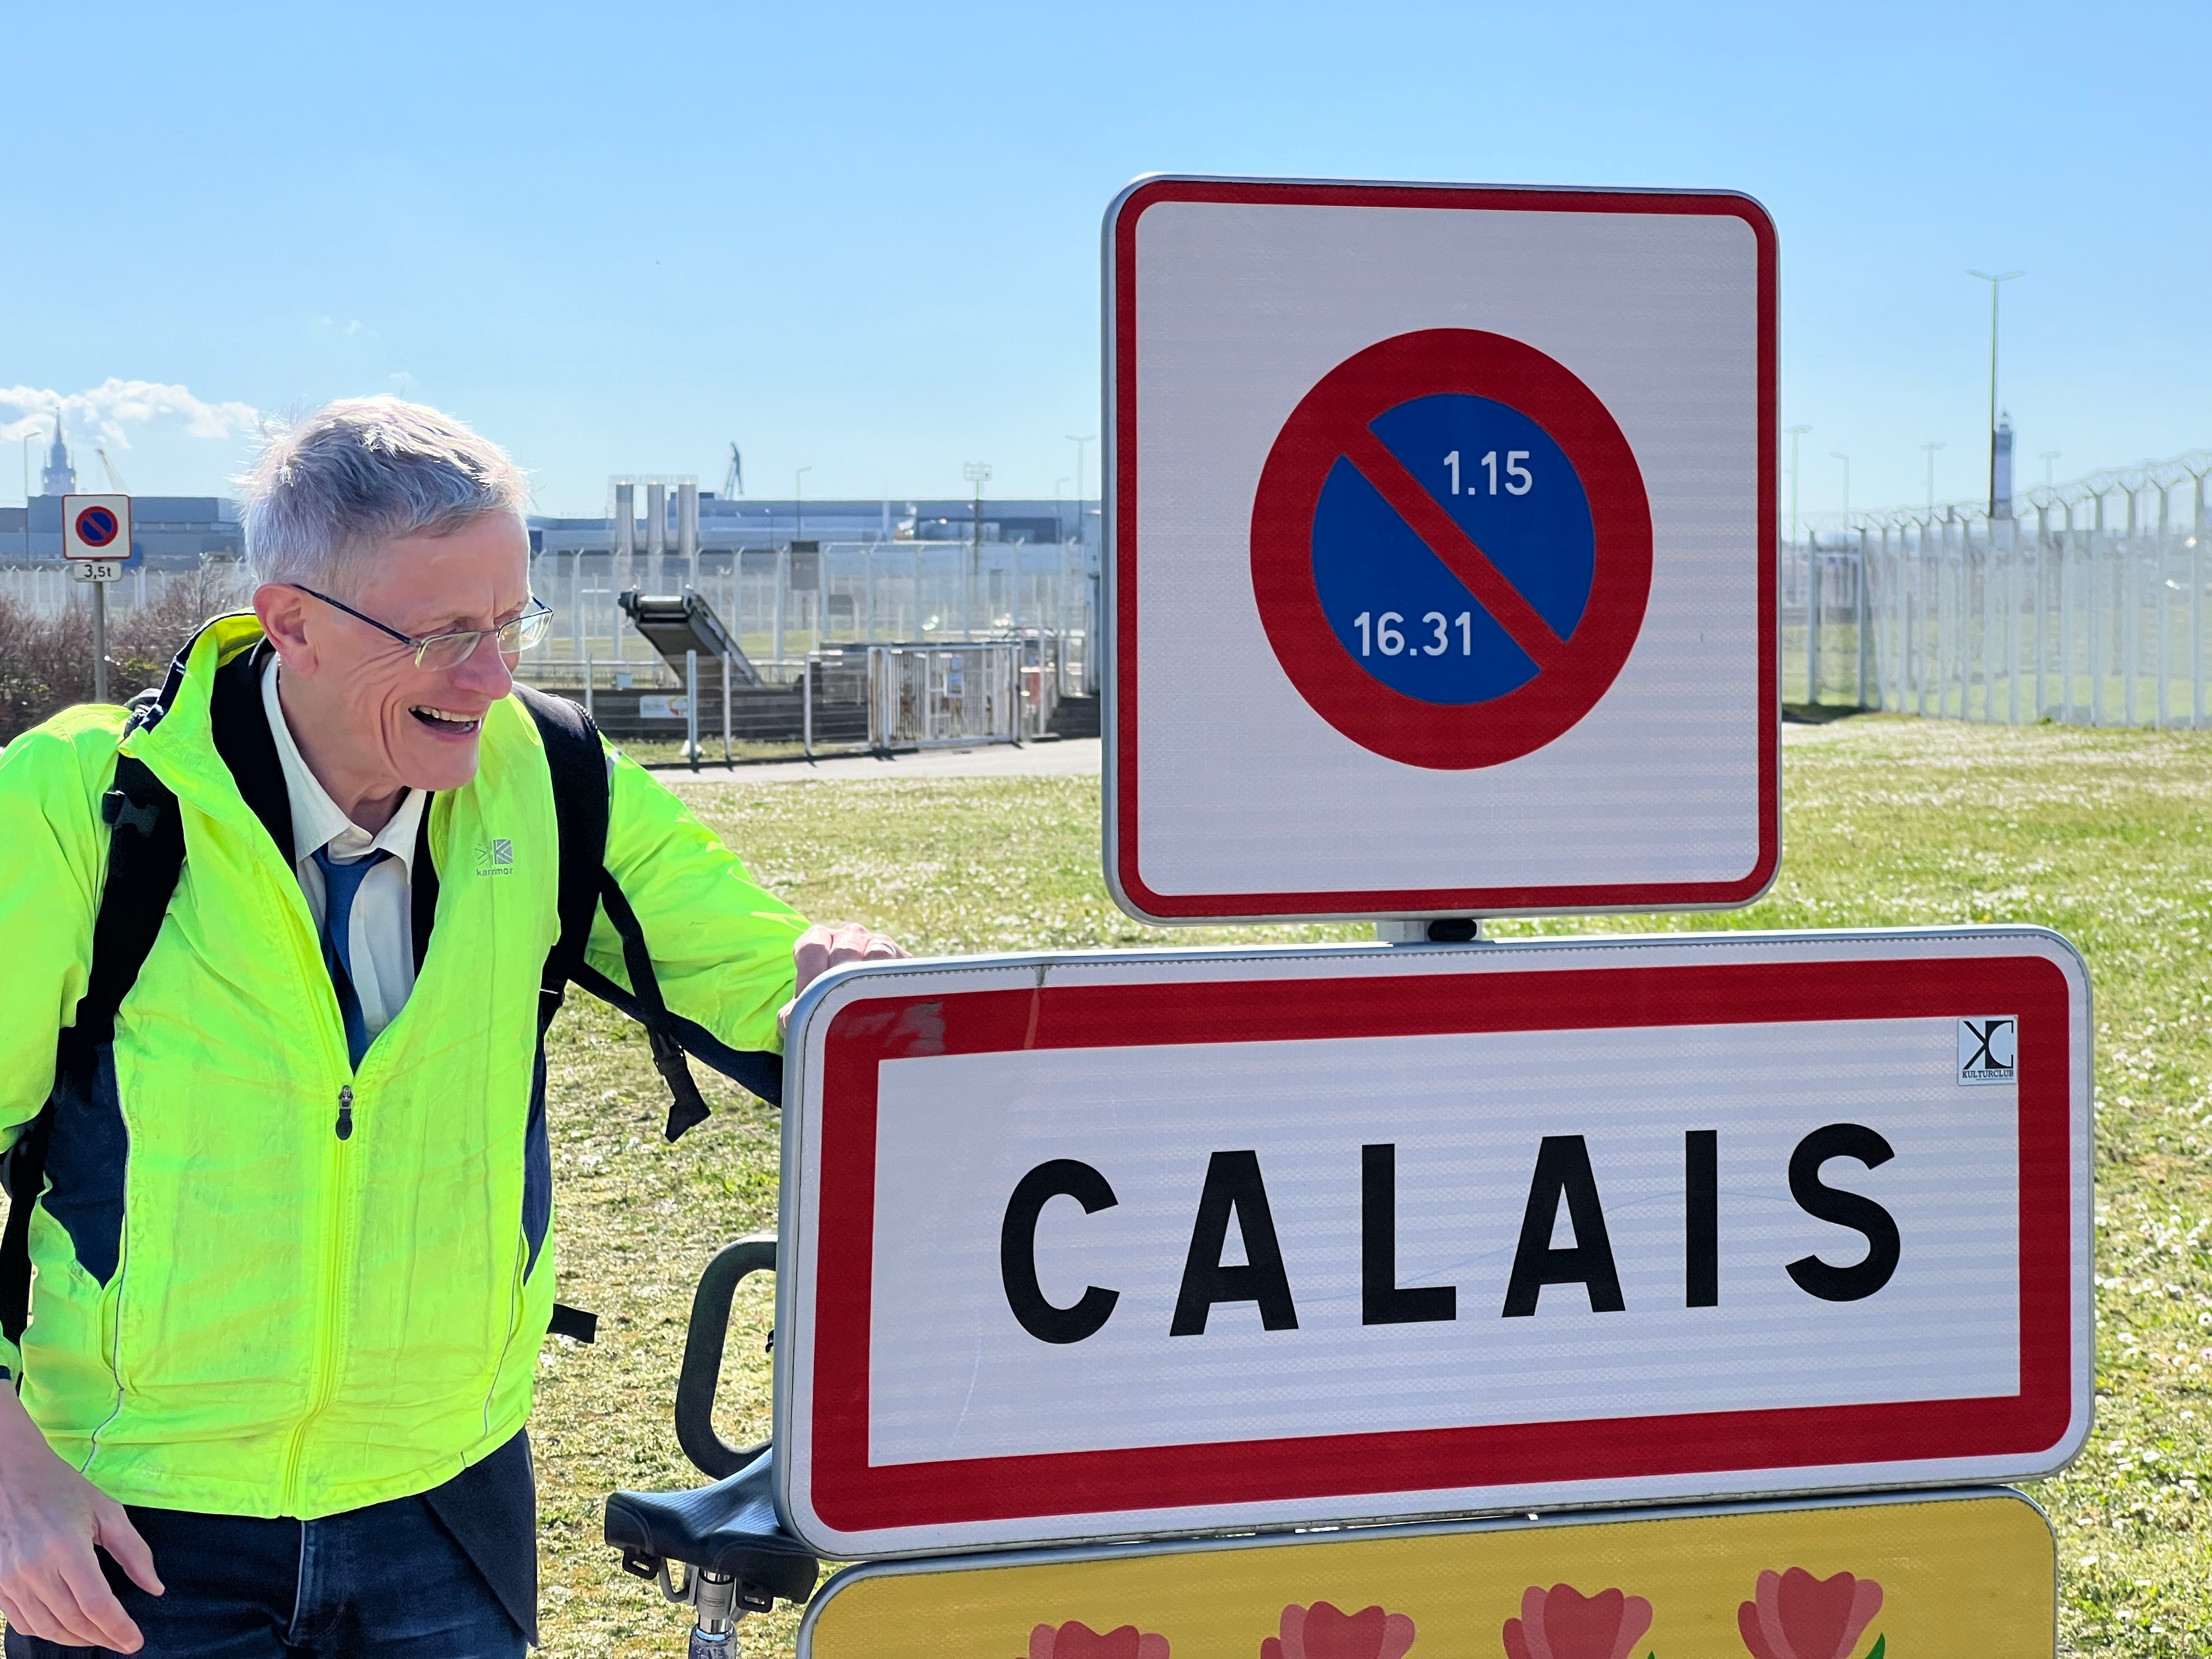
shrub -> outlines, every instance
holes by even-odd
[[[0,595],[0,744],[65,708],[93,700],[93,629],[89,606],[72,604],[58,613],[43,615]],[[244,598],[244,585],[234,573],[219,566],[172,576],[156,601],[111,613],[108,632],[109,699],[119,703],[145,687],[160,684],[173,655],[207,618],[239,606]]]

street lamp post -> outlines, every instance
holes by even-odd
[[[1085,642],[1084,649],[1085,675],[1084,683],[1086,694],[1095,690],[1094,678],[1098,654],[1091,648],[1091,641],[1095,638],[1098,598],[1096,580],[1090,575],[1090,562],[1084,547],[1086,540],[1086,507],[1083,486],[1085,449],[1097,435],[1066,434],[1077,447],[1076,502],[1075,509],[1078,575],[1085,590],[1082,630]]]
[[[963,464],[963,477],[972,485],[971,553],[968,580],[963,586],[963,630],[969,641],[975,638],[974,613],[975,590],[981,580],[981,544],[982,523],[981,507],[981,486],[992,476],[989,463],[978,461]]]
[[[1790,453],[1790,543],[1794,544],[1799,540],[1799,451],[1801,436],[1813,429],[1809,425],[1800,425],[1785,429],[1792,440]]]
[[[1989,514],[1992,521],[1998,517],[1996,433],[1998,413],[1998,346],[1999,295],[2002,283],[2025,275],[2020,270],[1993,275],[1969,270],[1966,275],[1990,283],[1991,316],[1988,431],[1990,441],[1989,482]]]
[[[1931,441],[1920,447],[1927,457],[1926,470],[1926,501],[1928,515],[1932,520],[1935,501],[1935,477],[1936,453],[1948,446],[1942,441]]]
[[[1084,435],[1066,434],[1068,441],[1077,445],[1075,489],[1078,538],[1081,539],[1084,489],[1085,447],[1096,440],[1096,434]]]
[[[1823,680],[1821,656],[1825,640],[1825,607],[1818,562],[1808,550],[1808,681],[1811,702],[1818,703]],[[1847,547],[1850,535],[1850,457],[1841,452],[1831,452],[1831,457],[1843,463],[1843,527]],[[1863,583],[1863,572],[1862,568],[1859,582]]]
[[[773,619],[775,660],[781,665],[786,655],[787,595],[790,587],[794,547],[787,544],[778,560]],[[794,534],[792,541],[794,544],[803,533],[803,477],[811,465],[794,469]]]
[[[2061,455],[2063,452],[2056,450],[2042,452],[2039,457],[2045,463],[2045,485],[2047,489],[2051,487],[2053,483],[2053,471],[2052,465]]]
[[[1810,426],[1802,424],[1785,429],[1791,439],[1790,469],[1790,526],[1789,542],[1791,546],[1797,546],[1800,538],[1800,506],[1799,488],[1800,441],[1803,434],[1813,429]],[[1814,653],[1813,643],[1814,572],[1812,561],[1808,552],[1806,560],[1807,577],[1805,606],[1809,685]]]

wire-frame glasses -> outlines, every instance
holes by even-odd
[[[487,634],[495,635],[500,653],[511,664],[544,637],[553,616],[552,610],[533,596],[523,613],[492,629],[458,630],[421,637],[408,635],[326,594],[294,583],[301,591],[366,623],[407,648],[419,669],[434,672],[459,666],[473,654]]]

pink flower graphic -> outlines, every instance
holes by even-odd
[[[1844,1572],[1821,1581],[1802,1568],[1793,1567],[1783,1573],[1763,1571],[1757,1582],[1756,1600],[1740,1604],[1739,1624],[1741,1638],[1754,1659],[1848,1659],[1861,1636],[1881,1607],[1884,1595],[1879,1583]]]
[[[1638,1639],[1650,1629],[1654,1617],[1651,1602],[1639,1596],[1629,1596],[1618,1588],[1587,1597],[1569,1585],[1556,1584],[1548,1590],[1532,1585],[1523,1594],[1521,1617],[1506,1620],[1502,1635],[1509,1659],[1626,1659]]]
[[[1101,1635],[1078,1620],[1057,1626],[1040,1624],[1032,1630],[1026,1659],[1171,1659],[1168,1638],[1157,1633],[1140,1633],[1137,1626],[1127,1624]]]
[[[1282,1610],[1279,1637],[1268,1637],[1261,1643],[1260,1659],[1401,1659],[1413,1645],[1416,1632],[1413,1620],[1405,1614],[1387,1613],[1379,1604],[1349,1615],[1325,1601],[1305,1607],[1292,1603]]]

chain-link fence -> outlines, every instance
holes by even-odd
[[[1865,514],[1783,549],[1780,577],[1783,696],[1785,702],[1847,704],[1976,721],[2183,726],[2207,724],[2207,521],[2206,477],[2212,473],[2212,452],[2031,489],[2008,518],[1960,505]]]

